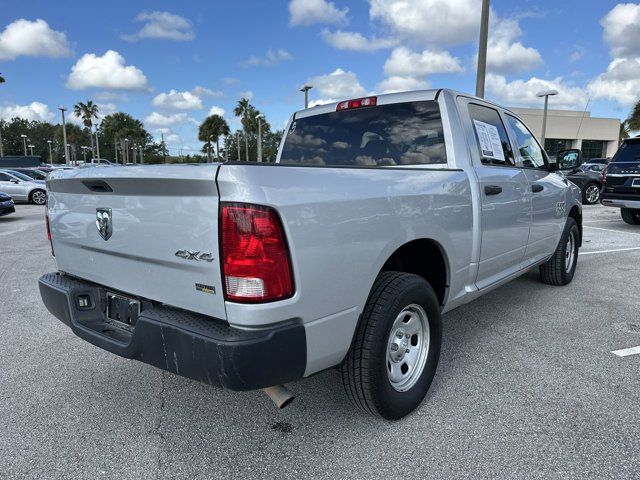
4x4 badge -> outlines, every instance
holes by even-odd
[[[182,258],[187,260],[204,261],[211,262],[215,259],[211,253],[204,253],[199,251],[179,250],[175,254],[176,257]]]

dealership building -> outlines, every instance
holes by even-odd
[[[591,117],[590,112],[566,110],[556,110],[548,109],[545,142],[545,149],[550,156],[556,155],[558,151],[573,148],[581,149],[585,160],[596,158],[612,157],[618,148],[621,120],[613,118],[601,118]],[[538,138],[541,138],[543,109],[511,108],[511,110],[520,116]]]

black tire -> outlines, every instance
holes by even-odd
[[[640,225],[640,209],[636,209],[622,208],[621,211],[621,216],[624,221],[628,224],[633,225]]]
[[[544,264],[539,267],[540,278],[543,283],[556,286],[563,286],[569,284],[572,280],[574,276],[577,264],[580,234],[576,221],[569,216],[559,243],[552,257]],[[572,240],[573,252],[572,262],[570,266],[567,265],[568,261],[567,254],[567,243]]]
[[[46,191],[41,189],[35,189],[30,193],[29,198],[29,202],[38,205],[45,205],[46,201]]]
[[[399,272],[382,272],[375,281],[363,312],[362,317],[349,352],[341,370],[342,381],[348,398],[356,407],[369,414],[391,420],[399,419],[410,413],[421,404],[433,380],[439,360],[442,336],[440,306],[437,298],[430,284],[420,276]],[[429,342],[428,351],[422,372],[412,386],[404,391],[398,391],[392,386],[388,372],[388,345],[392,327],[396,318],[409,305],[419,305],[425,312],[428,320]]]
[[[599,203],[600,199],[600,194],[601,186],[596,182],[591,182],[584,186],[583,190],[582,195],[583,204],[591,205]],[[593,197],[596,193],[597,188],[597,196]]]

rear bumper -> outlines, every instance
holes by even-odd
[[[38,282],[42,299],[50,313],[69,326],[76,335],[90,343],[122,357],[138,360],[164,370],[209,384],[235,390],[251,390],[286,383],[302,378],[306,367],[306,348],[305,329],[299,321],[292,320],[267,329],[255,330],[244,330],[232,327],[220,320],[164,306],[154,306],[146,302],[135,326],[131,331],[117,326],[108,320],[105,313],[106,288],[59,273],[50,273],[42,276]],[[92,307],[83,309],[77,306],[77,295],[90,295]]]
[[[13,213],[15,213],[15,208],[13,203],[7,204],[2,205],[0,201],[0,216],[7,215]]]
[[[601,199],[601,203],[606,206],[609,206],[621,208],[640,209],[640,194],[637,199],[621,198],[614,194],[610,194],[602,193]],[[629,197],[626,194],[625,197]]]

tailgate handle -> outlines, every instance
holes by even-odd
[[[543,185],[539,184],[533,184],[532,187],[532,192],[537,193],[543,191],[544,187]]]
[[[113,189],[106,182],[99,180],[85,180],[81,182],[90,190],[94,192],[113,192]]]

